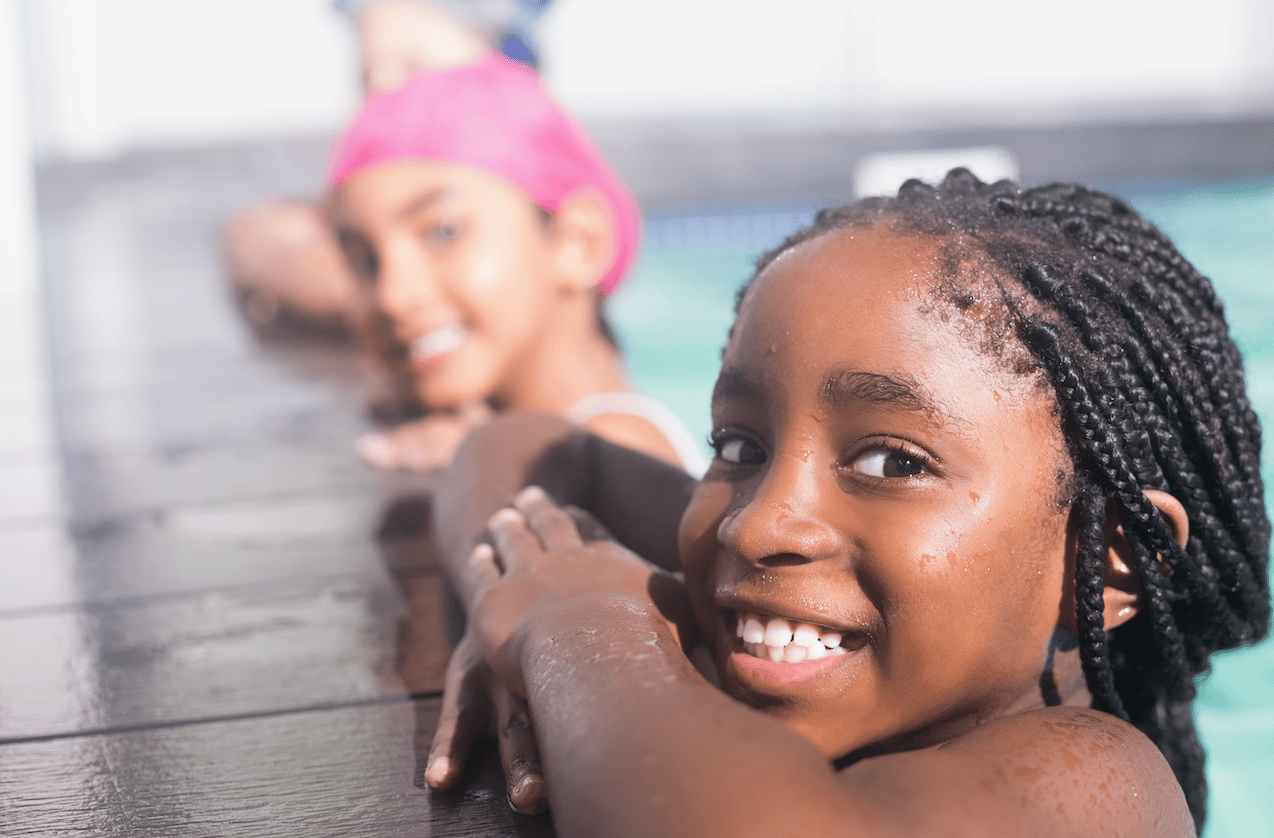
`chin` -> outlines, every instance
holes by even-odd
[[[445,380],[418,379],[416,387],[417,395],[423,405],[432,410],[444,410],[455,409],[467,404],[485,399],[489,396],[490,390],[473,386],[472,382],[460,382]]]

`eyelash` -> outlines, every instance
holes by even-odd
[[[932,474],[934,462],[932,458],[912,445],[890,437],[859,449],[842,469],[849,472],[856,478],[862,480],[891,482],[922,477],[927,473]],[[763,464],[768,457],[760,445],[746,435],[729,429],[717,429],[709,435],[708,442],[715,452],[717,459],[728,464],[738,466]],[[905,473],[894,476],[883,474],[872,474],[855,467],[867,458],[882,455],[881,471],[890,457],[908,461],[917,470],[913,473]],[[761,454],[761,459],[754,461],[739,459],[740,452],[735,452],[733,459],[726,456],[727,447],[736,442],[742,445],[750,444]]]
[[[883,442],[862,449],[850,462],[850,467],[859,479],[874,480],[910,480],[933,473],[933,459],[914,447],[898,440],[886,438]],[[852,466],[862,462],[867,456],[883,455],[882,466],[891,457],[906,460],[917,469],[914,473],[907,473],[894,476],[883,474],[869,474]]]
[[[357,278],[365,282],[374,282],[378,272],[378,262],[373,251],[364,244],[346,241],[342,241],[341,246],[347,263],[351,270]]]
[[[464,232],[464,227],[458,220],[448,219],[429,226],[424,232],[423,236],[430,244],[445,245],[454,241]]]
[[[734,466],[755,465],[762,463],[768,459],[760,445],[746,435],[730,429],[723,428],[712,431],[708,438],[709,445],[715,451],[716,459]],[[761,452],[762,458],[759,462],[748,462],[740,460],[731,460],[726,458],[724,454],[725,450],[732,442],[749,443]]]

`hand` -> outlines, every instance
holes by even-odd
[[[494,413],[483,403],[472,403],[454,411],[436,411],[422,418],[405,423],[387,431],[367,434],[358,440],[357,449],[363,460],[373,467],[385,470],[402,470],[422,473],[445,467],[451,460],[459,446],[473,429],[490,420]]]
[[[478,637],[485,659],[499,678],[519,696],[527,695],[520,664],[520,649],[539,619],[551,615],[560,620],[573,609],[586,609],[600,605],[613,606],[617,598],[636,598],[655,604],[685,649],[692,623],[682,581],[608,538],[585,543],[573,516],[582,517],[596,533],[605,531],[582,511],[561,509],[539,487],[528,487],[515,498],[513,506],[496,513],[488,523],[495,545],[479,544],[469,558],[477,586],[469,609],[470,625]]]
[[[449,659],[439,722],[433,738],[424,780],[433,789],[441,791],[452,788],[464,773],[464,762],[478,737],[487,730],[494,716],[496,736],[507,785],[509,802],[516,810],[528,814],[538,814],[547,808],[548,800],[539,754],[526,702],[513,694],[495,677],[481,656],[476,637],[468,630]]]
[[[442,6],[426,2],[394,2],[390,0],[378,0],[365,6],[359,16],[359,38],[361,46],[364,90],[368,95],[392,91],[418,72],[442,70],[477,61],[489,48],[485,38]]]

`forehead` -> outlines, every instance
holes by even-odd
[[[410,159],[392,161],[373,166],[350,177],[338,190],[335,210],[338,220],[360,226],[390,223],[427,205],[461,201],[473,206],[494,210],[528,204],[531,200],[517,186],[483,169],[466,164],[439,160]]]
[[[1024,380],[1001,363],[1000,353],[986,347],[983,306],[964,311],[950,301],[952,287],[964,281],[946,242],[876,225],[835,231],[803,243],[782,254],[755,279],[745,297],[723,359],[725,371],[741,371],[752,377],[783,376],[770,384],[789,383],[806,373],[826,381],[840,369],[883,375],[935,394],[972,386],[1015,391]]]
[[[879,225],[834,231],[804,242],[778,256],[752,283],[742,303],[734,330],[735,337],[768,335],[777,338],[816,331],[831,339],[840,334],[856,347],[881,341],[891,344],[901,328],[910,333],[933,326],[919,315],[938,283],[942,268],[942,254],[938,243],[920,237],[900,234]],[[745,350],[750,340],[732,340],[730,349]],[[834,345],[822,347],[825,352],[834,351]]]

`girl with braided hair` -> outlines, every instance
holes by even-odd
[[[740,300],[712,400],[714,461],[700,482],[540,416],[511,416],[473,436],[450,471],[436,509],[442,548],[471,622],[456,657],[427,779],[438,788],[451,784],[476,729],[474,687],[498,682],[528,701],[531,725],[500,724],[507,763],[545,790],[563,835],[1193,835],[1205,822],[1204,756],[1191,716],[1195,677],[1208,669],[1211,653],[1260,640],[1269,628],[1269,529],[1260,474],[1260,428],[1246,396],[1242,363],[1211,285],[1148,223],[1117,198],[1078,185],[985,184],[957,169],[935,188],[912,180],[897,194],[826,211],[761,259]],[[555,502],[585,505],[611,529],[602,539],[564,512]],[[716,666],[704,677],[682,651],[701,643]],[[529,482],[509,509],[485,515]]]

